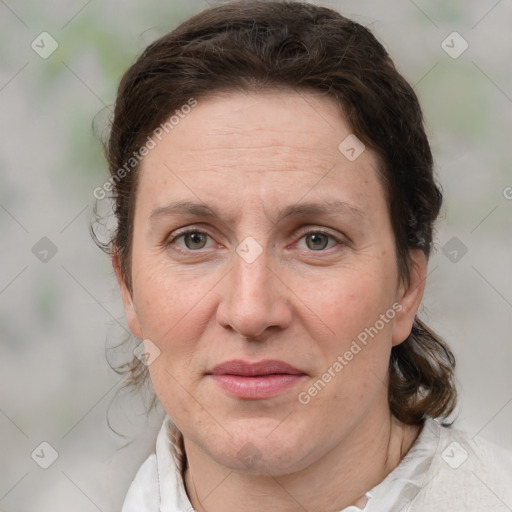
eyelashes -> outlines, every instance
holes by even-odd
[[[195,228],[190,228],[177,233],[166,241],[164,245],[184,254],[199,253],[204,252],[208,247],[208,239],[214,241],[213,237],[206,231]],[[318,228],[305,231],[298,234],[299,238],[294,244],[297,245],[304,240],[304,243],[300,250],[313,253],[319,253],[328,251],[336,246],[347,245],[347,242],[339,237],[335,236],[330,232]]]
[[[182,239],[187,240],[193,244],[197,244],[197,243],[201,244],[201,241],[205,241],[207,237],[211,238],[209,234],[203,231],[195,230],[188,230],[175,237],[173,240],[173,244],[177,240]],[[198,249],[202,249],[205,247],[188,247],[187,243],[185,243],[187,249],[193,251]],[[198,241],[199,238],[199,243]]]

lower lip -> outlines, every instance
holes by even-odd
[[[300,382],[306,376],[303,374],[274,374],[270,375],[249,377],[250,376],[224,375],[211,375],[214,381],[218,385],[224,390],[230,394],[239,398],[256,400],[257,399],[271,398],[276,396]]]

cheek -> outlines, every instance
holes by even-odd
[[[330,400],[342,399],[348,408],[354,407],[379,392],[386,380],[392,339],[392,324],[395,313],[393,309],[395,281],[392,264],[387,272],[381,267],[382,262],[374,260],[366,265],[356,268],[345,268],[311,286],[311,280],[306,279],[297,287],[298,295],[304,302],[303,311],[311,320],[306,329],[310,331],[310,337],[315,340],[322,363],[318,368],[317,378],[328,380],[328,392],[320,392],[318,406],[324,402],[325,407],[329,407]],[[307,312],[308,306],[316,315]]]
[[[216,280],[212,274],[202,275],[195,269],[191,270],[175,269],[163,264],[161,256],[153,262],[150,257],[141,265],[134,281],[134,295],[138,316],[145,336],[161,340],[166,339],[171,332],[177,330],[183,331],[185,326],[191,334],[201,326],[204,310],[208,303],[209,292],[214,288]]]
[[[207,293],[215,283],[208,284],[212,277],[186,275],[168,270],[149,263],[143,267],[149,270],[139,272],[134,286],[138,318],[141,326],[143,337],[149,339],[155,343],[160,351],[159,357],[149,367],[150,376],[156,393],[164,404],[178,400],[181,408],[187,408],[187,401],[180,397],[180,385],[188,388],[192,383],[190,379],[195,379],[199,372],[198,366],[200,362],[199,342],[202,338],[213,311],[212,292]]]
[[[190,429],[191,417],[195,426],[202,422],[202,415],[198,413],[197,406],[201,404],[201,400],[193,399],[195,393],[189,389],[191,384],[186,380],[186,376],[171,365],[166,354],[162,353],[160,357],[149,366],[149,372],[152,386],[159,400],[167,414],[171,417],[178,428],[182,431],[186,431]]]
[[[341,268],[322,277],[317,276],[313,279],[303,278],[295,279],[295,286],[296,294],[303,304],[302,308],[306,314],[309,309],[317,318],[317,323],[324,324],[325,330],[329,332],[329,337],[346,340],[357,335],[361,331],[374,324],[376,320],[392,306],[395,297],[394,293],[395,285],[393,271],[376,270],[375,266],[368,265],[355,268]]]

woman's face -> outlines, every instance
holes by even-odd
[[[133,297],[120,280],[131,332],[160,352],[149,367],[152,383],[163,406],[185,437],[185,447],[201,450],[219,464],[232,468],[248,467],[277,475],[302,469],[344,443],[354,443],[388,416],[387,375],[391,347],[407,338],[424,288],[417,279],[409,289],[400,284],[395,254],[395,243],[383,188],[377,175],[378,161],[373,152],[358,145],[333,100],[311,93],[278,91],[269,93],[227,93],[199,101],[196,107],[152,148],[141,164],[134,222],[132,262]],[[425,260],[413,255],[421,268]]]

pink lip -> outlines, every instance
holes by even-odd
[[[260,399],[273,397],[295,385],[305,377],[305,373],[283,361],[275,360],[268,360],[252,363],[241,360],[231,360],[215,366],[208,374],[212,376],[215,383],[228,393],[239,398],[250,399]]]

